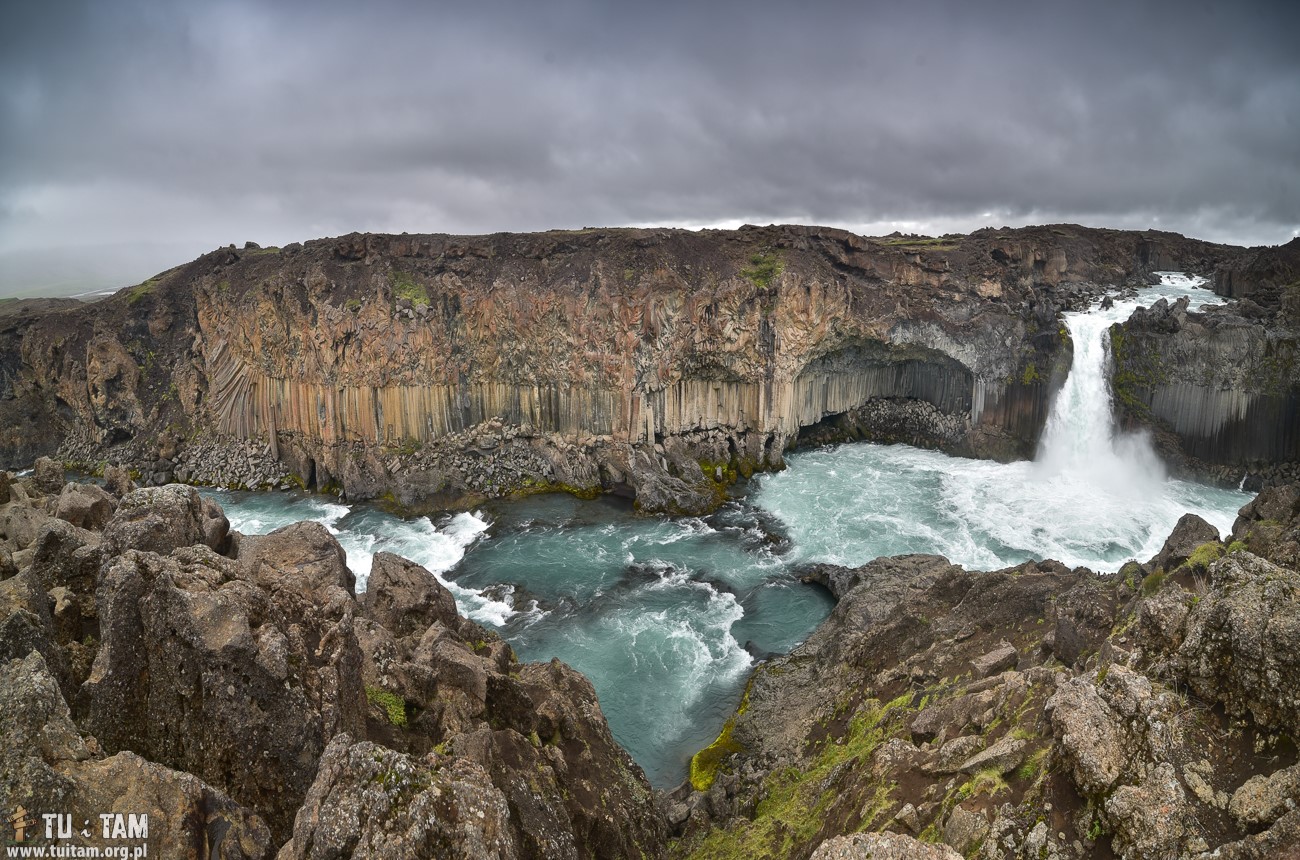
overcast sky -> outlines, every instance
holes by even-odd
[[[967,231],[981,226],[1072,221],[1101,226],[1155,227],[1237,244],[1280,244],[1300,233],[1300,3],[1184,2],[743,2],[386,2],[180,2],[6,2],[0,38],[0,284],[33,277],[55,249],[65,264],[80,259],[124,279],[143,265],[138,277],[228,242],[276,244],[357,230],[464,233],[628,224],[697,226],[781,222],[833,224],[867,233]]]

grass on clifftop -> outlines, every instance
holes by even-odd
[[[749,259],[750,266],[739,271],[741,275],[762,290],[768,290],[772,284],[783,272],[784,265],[780,256],[774,252],[766,254],[754,254]]]
[[[390,274],[393,294],[396,299],[406,299],[417,305],[429,306],[429,297],[427,287],[418,283],[409,273],[394,271]]]

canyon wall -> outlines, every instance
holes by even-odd
[[[1214,275],[1215,292],[1236,301],[1201,313],[1188,313],[1185,303],[1158,303],[1112,329],[1115,395],[1124,424],[1151,428],[1164,458],[1179,472],[1234,483],[1244,480],[1250,490],[1300,477],[1300,240],[1278,248],[1253,249],[1219,266]]]
[[[1068,226],[979,231],[967,237],[869,239],[838,230],[791,226],[693,232],[663,229],[609,229],[475,237],[354,235],[273,249],[223,248],[91,306],[0,308],[0,413],[9,432],[0,440],[0,459],[16,467],[45,452],[82,464],[127,461],[148,478],[253,486],[291,481],[424,509],[538,488],[624,492],[651,509],[698,511],[716,505],[727,483],[754,470],[776,468],[802,430],[849,422],[856,437],[908,440],[978,457],[1031,457],[1053,393],[1068,370],[1070,349],[1056,313],[1099,293],[1101,285],[1138,282],[1153,268],[1209,271],[1234,250],[1166,234],[1097,230]]]

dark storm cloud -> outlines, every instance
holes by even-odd
[[[356,229],[464,232],[594,224],[808,221],[887,231],[894,223],[932,230],[1067,219],[1119,226],[1155,226],[1231,241],[1285,242],[1300,226],[1300,64],[1291,45],[1300,17],[1293,4],[1189,3],[656,3],[125,2],[31,3],[10,11],[0,51],[0,250],[93,243],[176,242],[203,248],[247,237],[279,242]]]

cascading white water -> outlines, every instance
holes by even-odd
[[[1074,484],[1092,485],[1111,493],[1126,496],[1155,492],[1165,477],[1165,470],[1146,434],[1125,434],[1117,431],[1109,382],[1111,363],[1109,329],[1112,324],[1127,319],[1139,303],[1137,299],[1115,302],[1110,309],[1067,313],[1063,315],[1073,343],[1074,355],[1070,373],[1051,410],[1040,445],[1037,462],[1045,478],[1059,476]]]
[[[1116,433],[1108,381],[1108,327],[1127,318],[1138,305],[1187,297],[1193,309],[1218,299],[1202,287],[1202,280],[1164,272],[1161,285],[1139,291],[1138,297],[1114,302],[1113,307],[1065,314],[1075,348],[1071,372],[1053,406],[1036,461],[1006,464],[956,458],[903,446],[853,445],[792,455],[788,472],[762,477],[756,501],[788,525],[798,553],[805,559],[857,566],[879,556],[916,552],[939,553],[971,569],[993,569],[1031,559],[1051,558],[1097,570],[1114,570],[1128,558],[1148,559],[1155,554],[1182,514],[1195,511],[1223,531],[1229,530],[1236,510],[1249,498],[1244,494],[1168,479],[1146,436]]]

